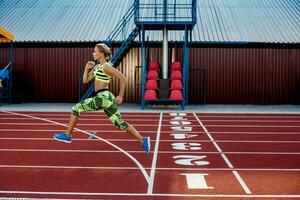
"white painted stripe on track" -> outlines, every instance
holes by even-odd
[[[249,128],[253,127],[258,128],[269,128],[276,127],[276,128],[280,127],[287,128],[300,127],[300,126],[296,125],[294,126],[290,125],[292,126],[284,125],[204,125],[207,127],[245,127]]]
[[[144,168],[139,161],[136,160],[132,155],[128,153],[124,150],[118,146],[98,136],[93,136],[96,138],[103,142],[104,142],[122,152],[134,162],[140,169],[145,178],[146,181],[149,185],[149,176],[145,169]],[[30,115],[13,112],[7,111],[0,111],[9,114],[21,116],[23,116],[35,119],[44,121],[58,125],[65,126],[63,127],[68,127],[67,125],[63,124],[53,121],[46,119],[33,116]],[[73,129],[76,130],[88,135],[90,136],[93,135],[85,131],[77,128]]]
[[[21,112],[20,114],[25,114],[37,117],[40,116],[55,116],[55,117],[59,116],[66,117],[70,117],[70,113],[64,113],[66,114],[60,113],[43,113],[33,112],[35,113],[29,112],[31,113],[25,112],[26,113]],[[132,117],[141,117],[147,114],[147,118],[152,118],[150,117],[157,118],[159,115],[159,113],[155,114],[155,115],[147,113],[138,114],[134,113],[134,114],[125,113],[126,112],[122,113],[122,117],[124,116],[125,119],[125,116]],[[81,116],[88,117],[107,117],[105,113],[100,112],[96,114],[84,114]],[[4,111],[2,112],[4,113],[0,113],[0,117],[3,116],[9,116],[9,114],[4,112],[10,112],[8,111]]]
[[[84,119],[80,119],[80,121],[99,121],[97,122],[102,121],[109,121],[108,119],[102,118],[104,119],[99,118],[99,119],[92,118],[88,119],[89,118],[82,118]],[[149,120],[145,119],[126,119],[126,121],[137,121],[148,122],[159,121],[154,119]],[[2,120],[35,120],[33,119],[24,118],[16,117],[14,118],[0,118]],[[52,117],[46,119],[53,120],[64,120],[69,121],[69,117],[61,118],[50,118]]]
[[[95,137],[93,136],[97,134],[97,131],[92,131],[91,133],[92,135],[87,139],[90,140],[93,138]]]
[[[209,132],[212,134],[255,134],[268,135],[272,134],[276,135],[281,134],[289,134],[296,135],[300,134],[300,132],[261,132],[256,132],[258,131],[252,132],[240,132],[242,131],[234,132],[235,131],[227,132],[219,132],[213,131],[215,132]],[[1,131],[5,131],[24,132],[49,132],[58,131],[56,132],[62,131],[62,132],[66,130],[64,129],[52,129],[54,130],[46,129],[7,129],[0,129],[0,133]],[[114,130],[105,130],[105,132],[114,133],[122,133],[122,131]],[[171,133],[174,131],[168,130],[162,130],[161,133]],[[196,133],[200,134],[205,132],[197,131],[192,131],[188,133]],[[150,131],[144,131],[142,132],[149,133],[154,133],[156,132]],[[89,132],[94,130],[86,130],[89,131]],[[74,132],[80,132],[75,130]]]
[[[49,126],[49,124],[47,123],[34,123],[30,122],[26,123],[19,123],[16,122],[12,123],[0,123],[0,125],[10,125],[14,126],[18,125],[25,126]],[[110,123],[99,123],[101,124],[97,123],[94,124],[90,123],[87,124],[79,123],[75,126],[94,126],[105,127],[109,126],[114,127],[114,124]],[[137,124],[137,123],[133,126],[142,126],[157,127],[157,125],[149,124]],[[166,125],[169,126],[171,125]],[[57,123],[59,123],[58,121]],[[196,126],[195,124],[194,126]],[[103,131],[105,131],[104,129]]]
[[[247,120],[249,119],[241,120],[209,120],[201,119],[202,122],[271,122],[269,123],[276,122],[285,122],[290,123],[290,122],[294,123],[298,123],[296,122],[300,123],[300,119],[298,120],[293,120],[295,121],[291,120]],[[190,120],[193,121],[195,120]]]
[[[296,125],[294,126],[290,126],[278,125],[280,126],[274,125],[275,126],[269,125],[270,126],[266,125],[204,125],[207,127],[245,127],[249,128],[253,127],[258,128],[270,128],[274,127],[279,128],[279,127],[286,128],[296,128],[300,127],[300,126]],[[47,123],[43,123],[21,122],[7,122],[3,123],[0,123],[0,125],[11,125],[16,126],[14,125],[31,126],[49,126],[49,124]],[[113,126],[113,124],[111,123],[78,123],[77,126],[97,126],[101,127],[106,126]],[[137,124],[136,122],[135,126],[147,126],[151,127],[155,126],[156,127],[158,125],[148,124]],[[197,127],[199,126],[196,124],[191,124],[188,126]],[[175,125],[165,124],[163,126],[169,127]]]
[[[59,131],[63,132],[66,130],[64,129],[52,129],[54,130],[46,129],[48,130],[44,129],[45,130],[39,129],[0,129],[0,132],[5,132],[9,131],[18,132],[51,132],[55,131],[59,132]]]
[[[96,166],[49,166],[43,165],[45,166],[31,165],[0,165],[0,168],[27,168],[38,169],[42,168],[51,169],[77,169],[98,170],[141,170],[137,167],[111,167],[107,166],[103,167]],[[156,170],[167,171],[171,170],[172,171],[180,171],[184,170],[195,171],[232,171],[232,169],[228,168],[173,168],[161,167],[157,167]],[[284,168],[280,169],[266,168],[265,169],[261,168],[237,168],[233,170],[242,171],[276,171],[291,172],[300,171],[300,169],[294,168],[287,168],[289,169]],[[146,171],[152,169],[150,168],[145,167]]]
[[[300,132],[279,132],[281,131],[277,132],[256,132],[258,131],[250,132],[242,132],[240,131],[236,132],[232,131],[228,132],[224,132],[212,131],[214,132],[210,132],[210,134],[246,134],[244,135],[249,134],[264,135],[270,135],[287,134],[296,135],[300,134]]]
[[[286,123],[300,123],[300,120],[294,120],[296,121],[290,120],[250,120],[244,119],[246,120],[200,120],[203,122],[264,122],[271,123],[275,122]],[[106,121],[107,123],[108,119],[102,118],[104,119],[98,118],[100,119],[90,118],[82,118],[84,119],[80,119],[80,121],[95,121],[97,122]],[[145,119],[126,119],[126,121],[130,121],[132,120],[136,122],[152,122],[157,120],[155,119],[149,119],[151,120]],[[13,117],[9,118],[0,118],[2,120],[28,120],[28,118],[20,117]],[[49,117],[46,119],[53,120],[69,120],[69,116],[67,116],[63,118]],[[191,122],[197,122],[197,120],[188,120]],[[215,125],[213,124],[208,124],[211,125]],[[226,124],[229,125],[231,124]],[[218,125],[217,123],[216,125]]]
[[[192,116],[193,113],[199,114],[203,115],[200,117],[208,117],[206,116],[214,117],[218,117],[229,116],[233,117],[237,116],[252,117],[280,117],[280,118],[284,117],[288,117],[290,116],[295,117],[299,116],[300,118],[300,113],[276,113],[272,112],[266,113],[268,112],[262,113],[246,112],[236,113],[238,112],[232,113],[234,112],[226,113],[212,113],[196,112],[191,112],[187,111],[188,116]],[[50,115],[66,115],[70,116],[71,112],[71,106],[70,108],[70,112],[66,111],[25,111],[14,111],[24,114],[31,114]],[[160,113],[160,110],[154,110],[154,112],[146,112],[140,111],[142,112],[133,111],[133,112],[125,110],[121,112],[125,114],[126,115],[145,115],[145,114],[154,116],[154,115],[158,117]],[[90,111],[82,114],[86,116],[91,115],[95,115],[97,116],[102,115],[106,116],[104,112],[100,111]],[[1,114],[5,116],[5,113]]]
[[[224,194],[179,194],[171,193],[173,194],[161,193],[148,194],[142,193],[94,193],[88,192],[84,193],[80,192],[53,192],[33,191],[8,191],[2,190],[0,193],[7,194],[20,194],[51,195],[70,195],[91,196],[143,196],[152,197],[150,196],[157,197],[200,197],[219,198],[223,198],[221,197],[230,198],[299,198],[300,196],[300,195],[246,195],[230,194],[232,195]]]
[[[0,151],[16,152],[20,151],[21,152],[60,152],[79,153],[118,153],[121,151],[111,150],[86,150],[66,149],[19,149],[0,149]],[[253,155],[251,154],[258,155],[300,155],[300,152],[220,152],[222,153],[213,151],[211,152],[206,152],[202,151],[200,152],[194,151],[189,153],[194,154],[242,154]],[[161,151],[158,153],[163,154],[171,154],[186,153],[186,151]],[[143,151],[128,151],[126,152],[133,153],[146,153]]]
[[[195,113],[198,114],[202,114],[201,118],[207,118],[205,117],[212,118],[249,118],[247,119],[252,118],[266,118],[270,119],[275,118],[275,119],[280,118],[278,119],[291,118],[300,119],[300,114],[295,114],[289,115],[283,116],[285,115],[280,116],[268,115],[241,115],[237,114],[233,115],[206,115],[203,113]]]
[[[0,133],[1,131],[8,132],[6,131],[22,132],[52,132],[54,131],[59,132],[63,132],[66,130],[64,129],[52,129],[54,130],[46,129],[45,130],[39,129],[0,129]],[[124,133],[123,131],[113,130],[106,130],[101,133]],[[153,131],[144,131],[142,132],[149,133],[153,133]],[[75,132],[79,132],[81,131],[75,130],[73,131]],[[89,132],[94,131],[92,130],[86,130]]]
[[[283,144],[287,144],[300,143],[300,139],[299,141],[279,141],[259,140],[214,140],[215,142],[224,143],[268,143]],[[53,141],[53,139],[51,138],[26,138],[10,137],[0,137],[0,140],[24,140],[49,141]],[[109,141],[126,142],[136,142],[136,140],[134,139],[118,139],[108,138],[110,139],[105,139]],[[93,136],[91,136],[87,139],[71,139],[74,141],[95,141],[93,140],[89,139],[94,137],[94,132],[93,134],[92,132]],[[211,143],[211,140],[189,140],[189,142],[196,142]],[[162,142],[178,142],[178,140],[159,140]]]
[[[147,194],[151,194],[153,193],[153,189],[155,174],[157,159],[159,146],[160,138],[160,134],[162,123],[163,116],[163,112],[161,112],[160,115],[159,124],[157,129],[157,133],[155,142],[155,146],[154,150],[152,163],[151,168],[149,182],[147,192]]]
[[[202,122],[270,122],[270,123],[274,122],[278,122],[295,123],[300,123],[300,120],[262,120],[246,120],[248,119],[242,120],[205,120],[201,119]],[[108,121],[108,119],[103,118],[94,119],[96,118],[82,118],[84,119],[80,119],[80,121]],[[28,118],[20,117],[12,117],[8,118],[0,118],[2,120],[28,120]],[[51,117],[47,117],[47,119],[52,120],[69,120],[69,116],[67,116],[63,118]],[[128,122],[128,120],[141,121],[149,121],[154,122],[152,121],[156,119],[149,119],[151,120],[145,119],[127,119]],[[198,120],[192,120],[192,119],[188,121],[195,122]],[[214,124],[209,124],[212,125]]]
[[[222,157],[228,166],[230,168],[231,168],[233,173],[241,185],[244,190],[246,194],[252,194],[250,190],[245,183],[237,171],[235,171],[233,166],[225,154],[224,153],[220,155],[222,156]],[[223,152],[221,148],[219,146],[215,141],[214,139],[200,120],[194,112],[194,114],[195,118],[197,119],[199,123],[206,133],[208,137],[209,137],[213,144],[220,153]]]

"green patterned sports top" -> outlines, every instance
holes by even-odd
[[[103,82],[108,83],[110,82],[111,76],[107,75],[103,70],[103,66],[107,63],[102,64],[104,65],[97,64],[94,69],[93,76],[94,74],[95,79]]]

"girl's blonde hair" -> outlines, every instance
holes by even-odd
[[[102,51],[105,55],[105,57],[107,61],[110,61],[111,57],[111,51],[109,47],[104,43],[98,43],[100,44],[96,44],[96,46],[101,53]]]

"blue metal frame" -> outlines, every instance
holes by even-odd
[[[114,64],[118,62],[123,53],[128,49],[129,45],[140,32],[141,34],[142,67],[142,85],[141,90],[142,97],[141,106],[143,110],[147,101],[144,100],[145,90],[144,92],[147,72],[147,63],[145,53],[145,30],[162,30],[163,27],[167,27],[168,30],[185,30],[184,42],[183,78],[183,100],[180,102],[183,109],[188,103],[188,91],[187,87],[188,83],[188,40],[190,31],[191,31],[196,23],[196,0],[190,0],[190,3],[182,4],[178,3],[174,0],[174,3],[168,3],[167,0],[155,0],[155,3],[141,3],[141,0],[134,0],[134,3],[125,14],[121,21],[117,25],[105,41],[110,47],[120,33],[123,40],[122,45],[114,55],[111,61]],[[133,15],[136,26],[125,40],[124,39],[126,35],[126,27],[132,18]],[[81,99],[85,99],[91,95],[94,89],[92,85]],[[151,16],[140,16],[140,13],[155,13]],[[143,12],[143,9],[148,10],[148,12]],[[162,1],[162,3],[157,3],[157,1]],[[158,13],[161,9],[162,13]],[[81,92],[79,88],[79,96]],[[159,100],[154,102],[161,102]],[[167,100],[160,100],[164,102]]]
[[[160,0],[162,3],[157,3],[157,1],[154,3],[140,3],[140,0],[135,0],[134,4],[135,8],[135,24],[138,25],[173,25],[175,29],[179,29],[184,30],[184,25],[189,25],[192,29],[196,22],[196,0],[190,0],[190,3],[176,3],[176,0],[174,0],[174,3],[168,3],[167,0]],[[149,28],[155,29],[155,26]],[[143,12],[143,16],[139,15]],[[160,27],[157,28],[160,29]],[[173,27],[168,27],[171,28]]]
[[[185,29],[184,46],[184,53],[183,60],[184,58],[183,67],[183,93],[184,99],[182,103],[182,107],[183,107],[188,104],[188,60],[189,56],[188,45],[188,30],[186,26]]]
[[[142,88],[141,86],[142,91],[141,93],[142,95],[141,108],[144,109],[145,105],[144,97],[145,93],[145,82],[147,71],[147,67],[145,55],[145,31],[144,26],[142,26],[141,30],[142,38],[141,36],[142,41],[141,46],[142,53],[141,51],[142,57]]]
[[[10,104],[12,101],[12,91],[13,77],[12,73],[13,67],[13,42],[11,42],[10,53],[10,59],[9,57],[10,63],[9,78],[9,100],[8,100]]]
[[[168,102],[173,103],[173,102],[182,104],[180,105],[183,110],[188,103],[188,70],[189,62],[188,64],[189,54],[188,46],[189,38],[189,33],[191,36],[191,31],[196,23],[196,0],[189,0],[192,2],[189,4],[184,4],[176,3],[176,0],[174,0],[174,4],[168,4],[166,0],[159,0],[164,2],[158,4],[156,0],[154,4],[148,3],[142,3],[141,4],[139,0],[135,0],[134,3],[135,23],[142,31],[142,41],[141,45],[142,51],[142,87],[141,108],[144,109],[147,103],[161,103]],[[184,30],[185,33],[183,43],[184,48],[183,51],[184,52],[183,59],[183,101],[173,101],[165,99],[150,101],[144,100],[145,90],[145,84],[147,73],[147,65],[145,57],[145,30],[162,30],[163,27],[167,27],[168,30]],[[140,16],[140,13],[154,13],[154,16]],[[182,13],[191,13],[190,16],[181,16]],[[159,13],[158,10],[162,10],[162,13]],[[143,12],[143,9],[147,11]],[[173,13],[169,12],[173,10]]]
[[[0,88],[0,100],[4,99],[8,99],[8,103],[11,103],[12,101],[12,86],[13,82],[12,78],[13,78],[12,74],[13,66],[13,42],[12,40],[10,44],[9,55],[9,62],[4,69],[0,70],[0,76],[1,74],[5,77],[4,81],[6,86],[4,88]],[[6,75],[4,74],[7,73]]]

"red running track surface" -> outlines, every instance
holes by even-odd
[[[177,113],[122,113],[124,119],[136,127],[139,132],[146,136],[150,136],[152,148],[150,155],[146,155],[137,141],[128,134],[115,128],[102,112],[83,113],[80,119],[71,144],[60,143],[52,139],[54,133],[64,131],[69,117],[69,113],[55,112],[22,112],[18,113],[6,112],[0,112],[0,197],[32,198],[81,199],[151,199],[155,200],[168,199],[188,200],[193,199],[293,199],[300,198],[300,114],[243,114]],[[96,130],[96,138],[85,133],[94,133]],[[124,150],[115,149],[109,142]],[[128,157],[125,152],[129,153],[133,158]],[[100,141],[99,137],[103,139],[108,142]]]

